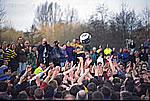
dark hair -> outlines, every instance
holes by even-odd
[[[79,86],[77,85],[73,85],[75,86],[72,86],[70,90],[70,94],[71,94],[76,97],[76,94],[79,93],[77,92],[81,90]]]
[[[98,91],[94,91],[92,95],[92,100],[104,100],[104,95],[100,92]]]
[[[42,98],[44,94],[43,95],[43,90],[40,88],[36,88],[34,92],[35,97],[38,99],[42,99]]]
[[[7,91],[8,85],[6,82],[2,81],[0,81],[0,92],[6,92]]]
[[[92,91],[93,92],[97,90],[97,88],[96,84],[92,82],[93,83],[89,83],[87,87],[88,91]]]
[[[48,85],[47,84],[44,88],[44,94],[45,92],[44,97],[45,98],[47,98],[52,99],[54,95],[54,90],[52,86]]]
[[[110,96],[111,92],[109,87],[105,86],[104,85],[101,89],[102,94],[103,92],[104,98],[110,98]]]
[[[7,71],[8,73],[8,68],[7,68],[3,70],[4,75]]]
[[[91,84],[92,82],[96,84],[97,87],[98,85],[98,80],[95,78],[91,78],[90,81]]]
[[[19,92],[19,95],[18,95],[16,100],[28,100],[28,96],[26,92],[24,91]]]
[[[56,80],[51,80],[53,81],[48,82],[48,86],[49,84],[52,88],[53,87],[54,90],[57,88],[58,84]]]
[[[118,92],[120,92],[121,88],[121,83],[115,83],[114,86],[114,90]]]
[[[59,87],[60,84],[61,86],[61,84],[63,80],[64,79],[60,76],[57,76],[53,79],[57,81]]]

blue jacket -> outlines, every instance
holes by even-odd
[[[126,63],[127,62],[128,62],[129,57],[130,53],[127,51],[125,52],[123,52],[122,56],[123,54],[122,58],[122,62]]]
[[[68,61],[70,62],[74,60],[74,55],[73,50],[75,50],[75,48],[71,46],[70,47],[66,46],[66,50],[68,57]]]
[[[123,52],[120,53],[119,51],[117,57],[118,55],[118,60],[119,62],[122,58],[122,56]]]
[[[64,54],[61,54],[60,61],[62,62],[66,62],[68,59],[68,57],[65,57],[67,54],[66,50],[63,50],[62,48],[62,53]]]

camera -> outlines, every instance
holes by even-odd
[[[44,42],[45,45],[47,45],[47,42]]]

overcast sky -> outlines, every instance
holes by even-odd
[[[109,9],[109,11],[115,12],[119,12],[121,7],[121,2],[123,1],[127,1],[129,9],[133,9],[138,13],[142,12],[142,8],[143,10],[146,6],[149,7],[150,7],[150,0],[2,0],[2,4],[4,5],[7,12],[7,19],[11,21],[13,25],[13,27],[17,30],[21,30],[25,31],[30,28],[33,22],[35,11],[37,6],[41,4],[42,4],[47,1],[49,2],[53,1],[58,2],[59,6],[60,4],[62,8],[64,8],[68,6],[68,5],[72,8],[74,8],[78,10],[78,16],[80,20],[82,20],[86,21],[93,12],[94,14],[96,7],[100,4],[106,4],[106,5]]]

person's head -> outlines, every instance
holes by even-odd
[[[73,85],[75,86],[72,86],[70,90],[70,94],[76,97],[77,93],[82,89],[77,85]]]
[[[44,99],[51,99],[49,100],[53,99],[54,94],[54,90],[52,86],[48,85],[47,84],[44,88]]]
[[[8,60],[3,60],[3,64],[7,66],[8,66]]]
[[[146,40],[149,42],[149,39]]]
[[[75,97],[73,95],[69,94],[67,94],[64,98],[64,100],[75,100]]]
[[[132,94],[130,92],[126,91],[121,91],[120,94],[120,100],[132,100]]]
[[[34,95],[35,99],[42,99],[44,97],[44,93],[42,89],[40,88],[36,88],[34,92]]]
[[[97,90],[97,87],[95,83],[92,82],[88,84],[87,87],[88,91],[92,91],[93,92]]]
[[[131,43],[133,43],[133,40],[131,40]]]
[[[120,48],[119,50],[120,54],[122,52],[122,48]]]
[[[94,91],[92,94],[92,100],[104,100],[104,96],[103,93],[102,93],[98,91]]]
[[[127,50],[127,47],[124,47],[124,52],[128,51]]]
[[[66,44],[69,48],[70,46],[70,41],[67,41]]]
[[[64,50],[66,50],[66,45],[64,43],[62,46],[63,51]]]
[[[10,75],[11,73],[11,69],[9,68],[7,68],[3,70],[3,73],[6,75]]]
[[[19,92],[19,95],[17,96],[17,100],[28,100],[28,96],[26,92],[27,91],[23,91]]]
[[[45,67],[47,66],[43,63],[40,63],[40,67],[43,69],[47,68]]]
[[[18,43],[23,44],[23,38],[22,37],[18,37]]]
[[[119,66],[121,70],[123,70],[125,66],[126,65],[122,62],[120,62]]]
[[[59,42],[60,41],[56,40],[53,42],[54,46],[55,47],[59,47]]]
[[[44,38],[42,40],[42,45],[45,46],[47,45],[47,40],[48,39]]]
[[[76,43],[76,39],[73,39],[72,43]]]
[[[35,52],[36,52],[37,49],[36,46],[32,46],[32,51]]]
[[[110,98],[111,94],[110,88],[106,87],[108,86],[103,86],[101,89],[102,94],[103,92],[104,98]]]
[[[142,65],[142,69],[143,69],[147,70],[148,66],[148,63],[147,62],[143,62]]]
[[[28,47],[29,47],[29,40],[26,40],[25,42],[25,46]]]
[[[49,65],[52,70],[54,68],[54,64],[53,61],[51,61],[50,60]]]
[[[6,92],[8,88],[8,83],[4,81],[0,81],[0,92]]]
[[[93,51],[95,54],[96,50],[96,47],[93,47]]]
[[[140,62],[140,58],[138,57],[136,57],[136,63],[139,63]]]
[[[77,47],[77,52],[80,52],[81,51],[80,47]]]
[[[53,87],[54,90],[56,90],[58,86],[58,84],[56,80],[51,80],[53,81],[49,81],[48,84],[49,85],[52,87]]]
[[[84,90],[80,90],[77,94],[76,96],[76,100],[88,100],[88,95]]]
[[[133,55],[135,53],[132,51],[131,50],[130,55]]]
[[[143,54],[145,51],[145,49],[143,47],[141,51]]]
[[[113,51],[115,51],[115,49],[117,48],[113,47]]]
[[[13,50],[17,49],[16,48],[16,44],[13,42],[12,41],[10,48]]]
[[[93,50],[90,50],[90,54],[93,54]]]
[[[2,45],[3,49],[6,49],[8,44],[5,40]]]

